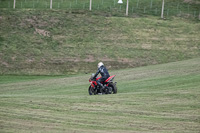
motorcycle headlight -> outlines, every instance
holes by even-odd
[[[93,74],[92,72],[91,79],[93,79],[95,75],[94,72]]]

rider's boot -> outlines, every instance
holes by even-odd
[[[112,93],[112,88],[111,88],[107,86],[104,87],[109,91],[107,91],[109,95],[110,94]]]
[[[113,88],[109,87],[106,86],[108,90],[108,93],[111,94],[112,93],[112,89]]]
[[[104,88],[104,87],[101,83],[100,90],[101,94],[102,93]]]
[[[100,84],[100,89],[99,87],[101,95],[103,91],[103,89],[104,89],[106,88],[102,85],[104,84]]]

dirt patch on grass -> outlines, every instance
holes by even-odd
[[[105,56],[100,60],[106,62],[114,61],[114,59],[109,58],[106,56]]]
[[[152,45],[150,44],[142,44],[142,48],[145,49],[151,49]]]
[[[6,62],[5,62],[0,63],[6,67],[9,67],[9,64]]]
[[[48,31],[36,28],[35,27],[35,31],[34,34],[38,34],[42,36],[45,36],[50,37],[50,32]]]
[[[117,61],[121,63],[132,63],[132,60],[128,58],[118,58],[118,60]]]
[[[54,23],[58,23],[60,20],[56,18],[55,19],[54,17],[50,19],[49,22]]]
[[[28,24],[29,25],[31,25],[35,27],[45,27],[49,25],[49,23],[41,19],[36,16],[29,16],[31,17],[24,19],[21,23],[23,24],[20,24],[24,26]],[[48,21],[53,23],[58,21],[56,20],[54,20],[51,19]]]
[[[34,20],[32,19],[25,19],[25,21],[31,24],[34,24]]]
[[[94,57],[95,56],[89,55],[88,54],[85,60],[84,58],[84,62],[95,62],[96,61]]]
[[[8,68],[9,66],[9,64],[7,62],[3,61],[4,60],[0,57],[0,66],[4,66]],[[4,56],[3,55],[1,52],[0,55],[0,56]]]
[[[81,59],[77,57],[78,58],[73,57],[75,58],[71,57],[68,57],[64,58],[53,58],[48,61],[54,64],[64,64],[66,62],[80,62],[81,60]]]

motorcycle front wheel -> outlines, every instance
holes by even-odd
[[[97,90],[95,89],[94,91],[94,88],[90,86],[89,85],[88,91],[89,95],[96,95],[97,94]]]

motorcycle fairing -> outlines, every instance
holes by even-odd
[[[104,81],[105,83],[113,80],[116,75],[113,75],[109,77],[109,78]],[[98,77],[96,80],[96,81],[100,79],[102,77]]]
[[[112,81],[116,75],[112,75],[114,76],[110,76],[107,80],[104,81],[107,82]]]
[[[95,82],[102,77],[98,77],[96,80],[96,81],[90,81],[92,87],[93,87],[94,89],[97,84],[97,82]],[[112,81],[116,75],[112,75],[114,76],[111,76],[106,80],[103,82],[106,83]],[[108,83],[107,86],[109,85]]]
[[[94,87],[98,84],[97,83],[96,81],[92,81],[90,82],[93,88],[96,88]]]

